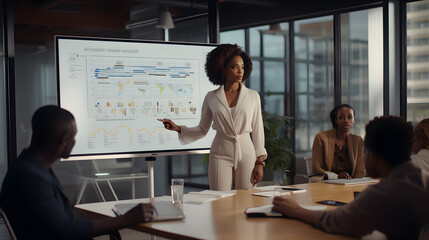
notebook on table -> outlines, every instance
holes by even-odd
[[[325,183],[344,185],[352,185],[363,184],[374,183],[378,183],[379,181],[379,180],[366,177],[362,178],[358,178],[350,179],[341,179],[327,180],[321,181]]]
[[[155,208],[158,214],[154,214],[153,219],[150,221],[157,221],[178,220],[183,219],[186,217],[185,216],[182,209],[178,206],[169,201],[155,201],[157,202],[152,202],[152,204]],[[118,214],[122,215],[124,214],[137,205],[139,203],[118,203],[120,204],[115,204],[116,210]]]

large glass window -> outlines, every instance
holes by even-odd
[[[261,56],[261,64],[263,68],[263,81],[265,104],[264,109],[269,112],[281,115],[286,115],[285,105],[287,88],[289,81],[288,67],[289,61],[288,47],[289,27],[289,23],[277,23],[269,25],[268,29],[264,28],[259,28],[260,38],[259,56]]]
[[[334,104],[333,58],[333,16],[326,16],[328,17],[315,18],[297,21],[294,23],[295,33],[295,76],[296,96],[295,137],[296,135],[295,143],[296,152],[306,152],[311,151],[312,143],[315,135],[320,131],[327,130],[331,128],[329,117],[329,112]]]
[[[429,1],[428,0],[422,1],[407,3],[407,121],[417,122],[429,117],[429,53],[429,43],[427,35],[429,28]]]
[[[375,115],[382,115],[382,102],[377,97],[382,95],[382,91],[380,88],[383,82],[382,73],[383,52],[382,31],[373,31],[376,29],[382,29],[382,8],[359,11],[341,14],[341,67],[342,71],[341,76],[341,88],[342,97],[341,102],[351,105],[355,110],[356,117],[352,132],[363,137],[365,134],[365,126],[370,119]],[[370,64],[378,64],[379,68],[375,67],[370,68]],[[370,89],[379,89],[380,91],[371,91],[375,96],[370,94]],[[371,47],[371,52],[368,51]]]
[[[239,29],[241,30],[237,30],[222,32],[220,35],[220,42],[223,43],[237,44],[239,46],[243,48],[245,48],[245,42],[244,29]]]

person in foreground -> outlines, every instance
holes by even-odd
[[[355,110],[349,105],[343,104],[335,107],[330,113],[330,117],[333,129],[321,132],[317,134],[314,140],[312,150],[312,167],[313,173],[325,173],[325,179],[336,179],[340,178],[347,179],[364,177],[365,166],[364,162],[363,145],[363,140],[360,136],[350,133],[350,131],[353,126],[355,119]]]
[[[303,209],[293,200],[289,198],[276,197],[273,201],[273,210],[281,212],[289,217],[299,219],[314,225],[328,232],[355,236],[359,237],[370,234],[375,230],[384,234],[390,239],[416,239],[422,227],[429,224],[429,209],[428,205],[429,199],[429,175],[423,171],[410,160],[410,152],[412,144],[412,126],[399,117],[385,116],[375,118],[366,125],[365,148],[365,161],[368,173],[372,178],[382,178],[378,184],[368,186],[353,202],[329,211],[314,211]]]
[[[412,161],[423,169],[427,171],[429,171],[429,118],[426,118],[419,122],[414,129],[414,143],[411,151],[417,153],[411,156]]]
[[[264,144],[265,144],[260,98],[256,91],[246,88],[242,82],[250,77],[252,69],[252,62],[248,55],[237,45],[223,44],[208,53],[205,67],[210,83],[221,86],[216,90],[207,93],[203,103],[200,122],[198,126],[194,127],[179,126],[169,119],[157,119],[163,122],[166,129],[179,132],[179,141],[184,144],[193,142],[205,136],[213,122],[213,129],[216,130],[216,135],[212,143],[209,156],[209,181],[210,189],[223,191],[234,189],[248,189],[263,179],[263,168],[267,154]]]
[[[50,166],[60,158],[68,158],[75,143],[75,137],[77,130],[73,115],[69,112],[56,106],[45,106],[38,109],[32,117],[32,127],[33,131],[30,146],[22,152],[18,158],[10,166],[5,177],[0,194],[0,204],[7,216],[18,239],[90,239],[94,236],[110,233],[118,229],[131,226],[151,219],[156,209],[150,204],[140,204],[125,214],[118,217],[94,221],[73,219],[72,209],[67,198],[64,194],[61,186]]]

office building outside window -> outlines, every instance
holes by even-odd
[[[289,113],[291,100],[289,87],[290,81],[294,81],[295,111],[293,115],[294,119],[296,168],[297,173],[301,167],[299,163],[304,156],[311,155],[312,144],[316,134],[332,128],[329,116],[330,111],[334,106],[334,15],[260,26],[244,29],[221,32],[222,43],[246,42],[244,36],[248,36],[248,45],[246,50],[250,55],[254,64],[254,70],[248,84],[251,88],[257,90],[266,101],[263,108],[269,112],[284,115]],[[382,7],[340,14],[341,54],[341,103],[349,104],[355,108],[356,112],[355,124],[351,132],[364,137],[366,123],[375,116],[383,115],[383,31],[378,30],[383,28]],[[291,61],[295,67],[294,79],[289,80]],[[290,33],[294,39],[294,49],[290,48],[289,37]],[[289,32],[289,23],[294,24],[294,33]],[[294,51],[294,58],[290,60],[290,51]]]
[[[331,128],[329,117],[329,112],[332,108],[334,104],[333,58],[333,16],[326,16],[326,17],[307,19],[294,22],[295,34],[295,88],[296,92],[295,139],[295,148],[296,152],[304,152],[311,151],[312,143],[315,135],[320,131],[327,130]]]
[[[429,1],[420,1],[418,2],[407,3],[407,120],[415,123],[429,117],[429,34]]]
[[[382,94],[383,80],[382,65],[383,61],[382,32],[375,29],[382,29],[382,8],[375,8],[373,9],[365,10],[341,14],[341,80],[341,93],[342,95],[341,102],[351,105],[355,110],[355,123],[352,130],[353,133],[364,137],[365,133],[365,127],[369,120],[378,115],[382,115]]]

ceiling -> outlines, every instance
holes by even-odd
[[[175,23],[186,22],[192,19],[207,18],[208,8],[208,1],[204,0],[14,0],[15,43],[22,44],[49,45],[53,43],[53,35],[93,36],[156,39],[162,39],[163,30],[155,28],[161,9],[168,8]],[[313,0],[288,1],[278,0],[219,0],[219,16],[221,29],[231,29],[258,22],[271,22],[300,14],[304,15],[310,11],[318,11],[355,4],[366,4],[376,2],[368,0],[331,0],[327,5],[327,1]],[[193,24],[189,24],[188,31],[192,31]],[[181,30],[186,29],[186,24]]]

